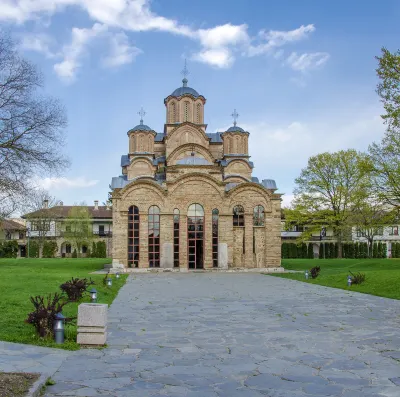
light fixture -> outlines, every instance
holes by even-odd
[[[120,274],[118,271],[116,274],[116,278],[119,279],[120,278]]]
[[[55,315],[54,328],[54,335],[55,343],[60,344],[64,344],[65,318],[61,312]]]
[[[350,287],[351,287],[352,283],[352,278],[349,274],[347,277],[347,286]]]
[[[106,282],[108,287],[111,287],[112,285],[112,279],[111,278],[107,278],[107,282]]]
[[[96,303],[97,301],[97,290],[94,288],[92,288],[89,293],[90,293],[90,298],[91,296],[92,303]]]
[[[307,281],[309,277],[309,275],[308,270],[305,271],[305,277]]]

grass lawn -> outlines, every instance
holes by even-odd
[[[400,259],[337,259],[323,260],[315,259],[311,260],[305,259],[282,259],[282,266],[287,270],[301,270],[303,273],[270,274],[274,276],[291,279],[331,287],[349,290],[395,299],[400,299]],[[360,285],[353,285],[347,288],[347,278],[350,269],[353,273],[358,272],[365,273],[366,277],[366,281]],[[321,270],[320,275],[315,279],[305,280],[304,271],[314,266],[320,266]]]
[[[49,293],[60,292],[59,286],[72,277],[85,278],[91,278],[95,283],[94,287],[98,290],[98,303],[104,303],[111,304],[120,289],[126,281],[127,275],[122,275],[118,281],[113,275],[113,286],[110,288],[103,285],[104,275],[88,274],[94,271],[102,269],[104,264],[110,263],[110,259],[24,259],[7,259],[1,258],[0,263],[0,340],[14,342],[61,348],[69,350],[80,349],[76,342],[76,326],[71,325],[66,327],[66,342],[62,345],[56,345],[52,340],[42,339],[36,336],[34,325],[24,323],[29,312],[33,311],[33,306],[30,300],[30,296],[45,295]],[[68,317],[76,317],[79,303],[70,303],[64,307],[63,314]],[[90,297],[86,296],[81,302],[90,302]]]

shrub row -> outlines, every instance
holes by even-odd
[[[16,258],[18,253],[18,245],[17,241],[13,240],[8,241],[0,242],[0,257],[5,258]]]
[[[312,259],[314,258],[313,249],[313,245],[311,244],[299,243],[301,244],[289,243],[282,243],[282,249],[281,254],[282,258],[287,259],[298,259],[296,258],[303,259]]]

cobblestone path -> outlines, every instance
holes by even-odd
[[[69,355],[53,378],[57,384],[48,388],[46,396],[105,396],[236,397],[287,397],[327,396],[360,397],[379,396],[400,397],[400,301],[370,296],[257,274],[214,273],[164,274],[135,275],[130,277],[109,310],[108,348],[101,350],[83,350]]]

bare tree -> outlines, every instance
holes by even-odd
[[[0,216],[8,215],[10,211],[15,210],[16,203],[25,195],[26,190],[32,188],[31,183],[32,177],[39,174],[49,173],[54,174],[64,169],[69,164],[60,149],[64,142],[64,129],[66,125],[66,117],[65,112],[59,101],[53,98],[44,96],[39,92],[42,85],[42,77],[34,65],[20,57],[15,48],[15,44],[8,35],[0,31],[0,200]]]

